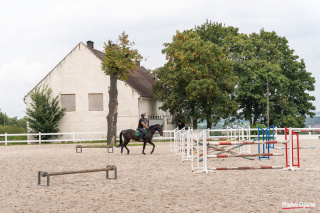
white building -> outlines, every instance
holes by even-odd
[[[60,122],[59,126],[60,132],[107,132],[107,121],[109,97],[108,90],[110,83],[109,76],[105,75],[101,68],[104,53],[93,48],[93,42],[88,41],[86,45],[81,42],[51,71],[34,87],[48,84],[52,91],[52,98],[60,94],[60,103],[62,108],[66,108],[66,114]],[[133,129],[137,128],[139,118],[141,113],[146,113],[146,117],[149,119],[150,125],[158,123],[164,125],[164,129],[171,129],[175,126],[171,124],[172,118],[167,113],[159,109],[161,103],[153,98],[152,89],[152,85],[154,82],[153,76],[142,66],[138,65],[133,75],[128,73],[128,80],[124,81],[118,80],[118,115],[117,130],[118,132],[124,129]],[[25,97],[26,108],[30,108],[31,100],[30,96],[31,90]]]

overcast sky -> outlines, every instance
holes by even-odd
[[[119,34],[124,31],[129,34],[129,40],[134,41],[136,47],[147,60],[141,63],[145,68],[152,69],[161,66],[166,62],[165,57],[161,52],[164,43],[170,42],[177,30],[182,31],[204,23],[206,19],[239,28],[239,32],[248,34],[259,31],[263,28],[267,31],[275,31],[278,35],[288,38],[290,48],[295,50],[296,55],[305,60],[307,69],[316,79],[316,91],[311,93],[317,99],[314,104],[320,111],[320,72],[318,72],[320,65],[320,0],[314,0],[222,0],[168,0],[112,0],[57,0],[53,1],[33,0],[1,1],[0,14],[0,107],[2,112],[6,112],[8,116],[22,118],[25,114],[24,96],[48,73],[80,42],[93,41],[96,49],[103,50],[103,44],[110,39],[116,41]]]

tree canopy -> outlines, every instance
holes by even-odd
[[[262,29],[259,33],[253,33],[249,35],[242,34],[231,39],[231,43],[229,43],[229,56],[231,60],[236,61],[234,65],[234,70],[239,79],[235,95],[235,99],[239,104],[240,110],[238,118],[241,119],[249,120],[252,126],[258,123],[267,124],[267,95],[269,95],[270,124],[277,126],[285,126],[304,127],[304,122],[307,115],[313,116],[315,108],[312,104],[314,97],[309,95],[308,91],[313,91],[315,80],[306,69],[305,64],[303,60],[298,61],[299,56],[293,55],[294,51],[290,49],[286,38],[278,36],[275,32],[267,32]],[[267,94],[267,85],[269,88],[269,94]]]
[[[128,34],[123,33],[119,37],[116,43],[110,40],[104,44],[104,53],[102,64],[102,69],[106,75],[110,75],[111,73],[116,74],[119,80],[127,80],[127,75],[129,71],[133,72],[136,68],[136,63],[144,58],[139,54],[138,49],[132,49],[132,46],[134,46],[134,42],[130,42],[128,39]]]
[[[163,101],[162,110],[169,110],[171,114],[175,114],[183,120],[188,121],[192,118],[195,129],[198,119],[202,120],[207,119],[210,128],[212,123],[217,123],[221,117],[226,118],[231,113],[236,111],[237,107],[236,103],[230,100],[230,95],[233,91],[236,78],[233,74],[232,69],[232,62],[226,58],[219,46],[211,42],[202,40],[196,33],[186,31],[181,33],[177,31],[176,35],[173,38],[171,43],[165,44],[165,48],[162,52],[165,54],[168,61],[164,66],[160,68],[157,74],[158,81],[153,86],[155,96]]]
[[[315,78],[307,70],[303,59],[299,60],[299,56],[294,55],[294,50],[289,48],[288,40],[284,37],[278,36],[274,31],[268,32],[263,29],[258,33],[244,34],[238,32],[238,28],[208,21],[203,24],[194,28],[175,35],[172,42],[165,44],[164,52],[168,61],[157,73],[159,80],[154,87],[157,97],[163,101],[162,109],[167,110],[176,115],[182,117],[202,120],[207,119],[209,128],[211,122],[216,123],[218,119],[230,116],[225,122],[240,122],[244,120],[250,121],[250,125],[267,124],[267,98],[269,101],[269,114],[270,124],[281,127],[285,126],[304,127],[306,116],[313,116],[315,108],[312,103],[316,98],[310,95],[308,91],[314,91]],[[234,113],[238,106],[240,110]]]

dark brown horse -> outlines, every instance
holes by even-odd
[[[121,131],[119,138],[120,138],[120,144],[116,147],[121,147],[121,153],[123,153],[123,149],[124,147],[127,149],[127,153],[128,155],[130,151],[127,147],[128,142],[129,143],[131,139],[136,141],[140,141],[140,136],[136,136],[135,133],[136,131],[132,129],[129,129]],[[158,131],[162,137],[163,133],[162,126],[158,124],[157,125],[153,125],[149,127],[150,128],[146,130],[146,133],[144,137],[144,141],[142,154],[145,154],[144,150],[147,143],[151,144],[153,147],[151,154],[154,152],[155,146],[153,142],[152,143],[153,134]],[[124,139],[124,142],[122,142],[122,135]]]

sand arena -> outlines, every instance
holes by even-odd
[[[166,142],[157,142],[154,154],[150,155],[151,146],[146,147],[146,156],[141,155],[142,146],[130,146],[130,155],[120,153],[120,149],[116,147],[113,154],[107,153],[107,149],[84,149],[82,153],[76,153],[75,148],[77,144],[19,145],[15,146],[0,146],[0,184],[1,190],[0,194],[1,212],[135,212],[283,212],[320,212],[320,162],[319,149],[306,149],[300,150],[300,158],[301,170],[296,172],[275,170],[219,171],[207,174],[191,172],[190,162],[181,162],[181,158],[170,151],[170,144]],[[118,180],[107,180],[104,172],[65,175],[51,177],[49,187],[38,186],[37,179],[38,170],[51,172],[69,170],[77,170],[103,168],[107,165],[116,165],[118,169]],[[215,166],[271,165],[285,165],[284,157],[271,157],[271,160],[253,161],[238,158],[226,159],[210,159],[209,165]],[[282,205],[283,203],[298,202],[313,203],[317,206],[312,209],[282,210]],[[302,140],[299,145],[320,146],[320,140]],[[273,152],[284,152],[284,150],[276,150]]]

